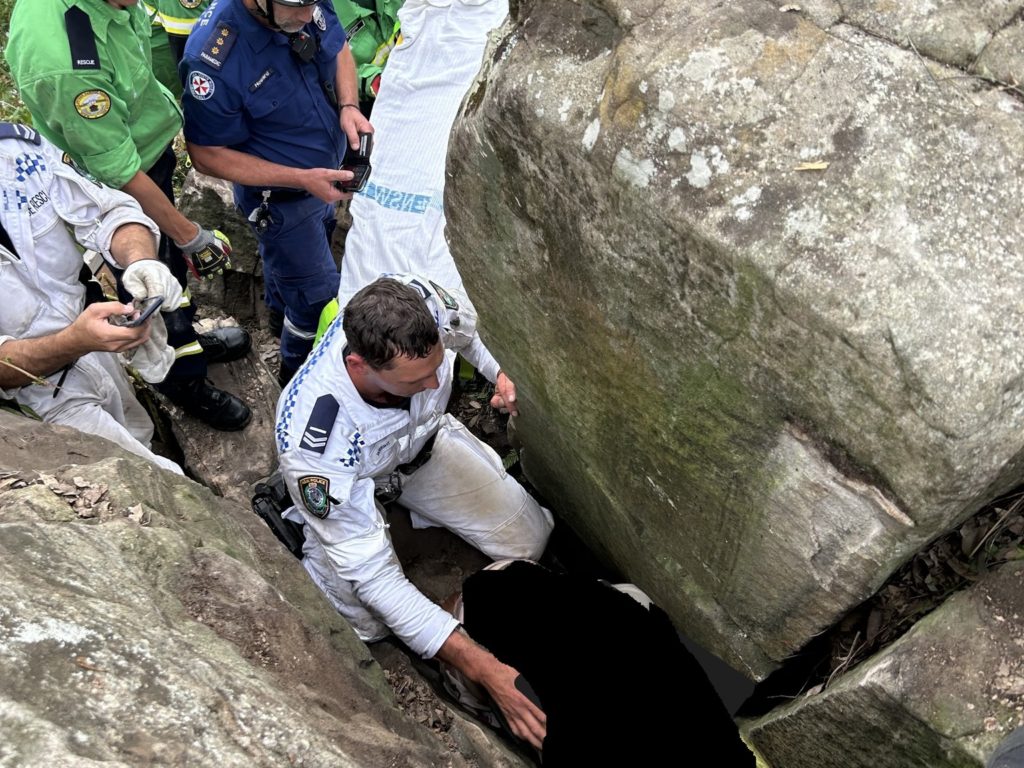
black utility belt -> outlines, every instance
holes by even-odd
[[[424,465],[431,457],[437,433],[435,432],[426,442],[414,458],[408,462],[397,467],[396,471],[406,475],[410,475]]]

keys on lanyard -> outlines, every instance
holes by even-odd
[[[248,217],[248,221],[252,223],[257,231],[257,235],[262,235],[267,232],[272,221],[269,206],[269,200],[272,193],[268,190],[263,190],[262,195],[263,199],[259,206],[252,211]]]

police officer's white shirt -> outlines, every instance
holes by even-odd
[[[441,425],[452,387],[452,373],[456,352],[461,352],[493,382],[499,367],[482,343],[476,330],[476,316],[462,295],[449,293],[425,279],[406,275],[394,277],[414,286],[423,294],[438,323],[446,356],[436,372],[440,387],[413,395],[407,409],[374,407],[363,400],[348,375],[344,360],[345,341],[340,314],[309,358],[283,392],[278,405],[276,437],[282,472],[296,506],[288,515],[307,524],[307,535],[314,534],[328,553],[339,578],[353,583],[357,599],[414,651],[431,658],[457,624],[451,615],[429,600],[405,578],[397,564],[374,499],[376,483],[385,481],[398,466],[412,460]],[[329,499],[322,518],[311,509],[302,490],[318,485]]]

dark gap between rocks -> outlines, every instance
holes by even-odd
[[[753,694],[739,711],[740,717],[757,718],[785,701],[819,692],[860,663],[898,639],[918,621],[939,606],[954,593],[968,587],[993,569],[1009,561],[1024,559],[1024,490],[1024,485],[992,502],[953,531],[934,541],[895,573],[876,594],[852,610],[830,629],[814,638],[773,674],[756,686]]]

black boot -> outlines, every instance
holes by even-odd
[[[223,431],[235,431],[243,429],[251,419],[251,412],[247,405],[235,395],[215,387],[206,378],[198,378],[184,382],[173,384],[164,384],[160,389],[169,399],[189,414],[201,420],[212,428]]]
[[[196,335],[208,364],[229,362],[240,359],[248,354],[251,348],[251,340],[247,331],[239,327],[226,327]]]

